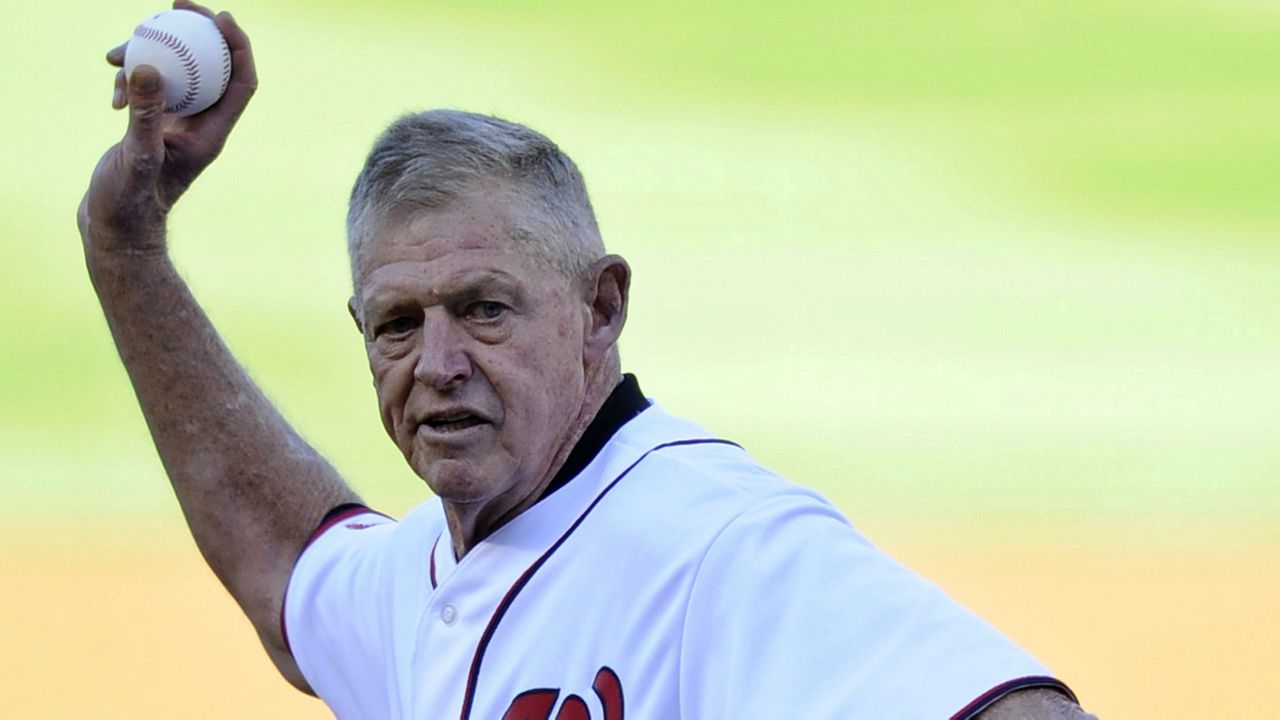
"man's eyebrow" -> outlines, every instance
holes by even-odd
[[[509,290],[516,289],[520,283],[517,277],[503,271],[490,270],[471,273],[455,278],[448,278],[437,291],[442,294],[465,292],[488,289],[494,286]]]
[[[470,272],[443,279],[432,291],[437,301],[446,304],[470,301],[483,298],[494,292],[502,293],[507,296],[522,297],[521,286],[518,278],[506,272],[485,270],[487,271]]]

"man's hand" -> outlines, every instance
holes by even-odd
[[[202,171],[219,155],[234,125],[257,88],[257,78],[249,40],[229,13],[215,13],[187,0],[175,0],[174,8],[198,12],[212,18],[227,41],[232,60],[231,76],[225,94],[211,108],[190,117],[165,115],[163,82],[155,68],[143,65],[128,79],[122,69],[117,72],[112,106],[117,109],[129,107],[129,125],[123,140],[106,151],[94,171],[92,181],[79,207],[78,222],[87,255],[120,253],[151,255],[165,252],[165,220],[169,210]],[[117,46],[106,55],[111,64],[122,68],[126,45]]]

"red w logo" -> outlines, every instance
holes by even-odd
[[[501,720],[552,720],[552,713],[560,693],[559,689],[539,689],[522,692],[512,702]],[[624,707],[621,683],[616,673],[607,666],[599,670],[592,686],[604,709],[604,720],[624,720]],[[584,700],[576,695],[570,695],[564,700],[554,720],[591,720],[590,712]]]

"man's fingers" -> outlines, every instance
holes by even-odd
[[[252,51],[248,37],[229,12],[221,12],[214,17],[214,22],[226,40],[232,61],[231,75],[223,97],[209,109],[193,117],[204,126],[214,129],[216,135],[225,137],[243,112],[257,88],[258,81]]]
[[[163,118],[165,100],[160,74],[153,66],[141,65],[134,72],[128,83],[127,95],[130,112],[129,125],[123,145],[126,170],[142,185],[152,185],[164,159]]]
[[[112,108],[117,110],[127,106],[127,79],[123,70],[125,55],[128,44],[127,42],[113,48],[107,52],[106,57],[109,64],[121,69],[117,71],[114,81]]]
[[[228,85],[228,92],[234,86],[238,86],[240,91],[248,94],[243,98],[246,103],[249,97],[256,89],[258,80],[250,42],[247,34],[243,31],[230,13],[223,11],[213,18],[227,43],[232,57],[232,73]]]
[[[123,67],[126,50],[128,46],[128,41],[110,49],[106,55],[108,63],[117,67]]]
[[[123,68],[116,73],[112,103],[113,109],[119,110],[127,105],[127,80]]]
[[[187,0],[175,0],[173,3],[173,8],[178,9],[194,11],[213,19],[215,16],[211,10],[203,6]]]
[[[78,230],[82,237],[86,237],[89,226],[89,203],[90,193],[87,191],[82,198],[77,210],[77,224]]]

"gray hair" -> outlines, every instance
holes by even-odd
[[[457,197],[500,183],[512,188],[519,201],[510,219],[513,224],[513,240],[570,277],[577,277],[605,252],[583,177],[573,161],[545,136],[524,126],[487,115],[441,109],[402,116],[384,131],[371,150],[351,192],[347,222],[348,244],[353,282],[357,292],[369,242],[395,213],[406,209],[441,210]]]

